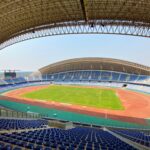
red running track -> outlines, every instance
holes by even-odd
[[[132,122],[143,124],[147,124],[146,123],[145,119],[150,118],[150,95],[147,95],[140,93],[123,89],[116,89],[115,88],[116,92],[120,98],[125,109],[126,110],[115,110],[101,109],[83,106],[69,104],[65,104],[57,102],[51,101],[47,101],[35,100],[26,98],[22,98],[21,94],[22,95],[26,93],[41,89],[42,88],[46,88],[49,86],[37,86],[33,87],[28,87],[15,90],[8,92],[4,94],[5,98],[5,99],[9,99],[9,100],[18,102],[25,103],[33,105],[41,106],[47,108],[53,108],[68,111],[85,114],[98,117],[105,117],[109,118],[123,121]],[[89,88],[93,88],[93,87],[86,87]],[[94,88],[98,88],[99,87],[95,87]]]

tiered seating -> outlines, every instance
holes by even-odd
[[[129,81],[131,82],[136,81],[137,81],[138,77],[137,75],[130,75]]]
[[[37,130],[33,131],[18,133],[15,132],[11,134],[5,133],[1,134],[0,137],[0,141],[4,142],[18,146],[24,147],[30,149],[38,150],[42,149],[47,150],[55,149],[62,150],[85,150],[83,149],[90,150],[115,150],[113,149],[120,150],[136,150],[136,149],[124,142],[107,132],[100,129],[82,128],[76,128],[68,130],[57,129],[55,128],[51,128],[49,129]]]
[[[0,119],[0,130],[6,130],[19,129],[23,129],[36,128],[40,128],[44,125],[47,125],[47,121],[43,120],[26,120],[10,119]]]
[[[26,78],[20,77],[12,79],[14,84],[24,83],[28,82],[24,79]]]
[[[58,76],[57,81],[64,81],[65,77],[66,74],[64,73],[60,73]]]
[[[91,72],[89,71],[83,71],[81,75],[81,80],[84,81],[89,81],[90,79]]]
[[[147,93],[150,93],[150,86],[139,85],[129,84],[128,85],[128,89],[139,91]]]
[[[147,131],[133,130],[114,130],[112,131],[128,139],[143,145],[149,147],[150,149],[150,130],[149,132]]]
[[[59,73],[56,74],[46,75],[43,76],[43,80],[48,80],[58,82],[66,81],[69,82],[80,82],[85,81],[89,82],[92,81],[96,82],[100,81],[103,82],[110,82],[108,81],[117,82],[126,82],[137,83],[150,84],[150,77],[148,76],[139,75],[123,73],[119,72],[109,71],[102,71],[94,70],[84,71],[78,70],[80,71],[74,71]]]
[[[80,81],[81,79],[81,71],[77,72],[74,72],[73,77],[73,81]]]
[[[51,80],[49,81],[53,80],[52,76],[54,75],[43,75],[42,78],[42,80]]]
[[[24,79],[26,78],[20,77],[12,79],[5,79],[5,82],[8,84],[16,84],[24,83],[28,82]]]
[[[14,84],[13,80],[11,79],[5,79],[5,81],[9,84]]]
[[[100,71],[92,71],[91,78],[92,81],[98,81],[100,76]]]
[[[73,78],[73,72],[67,72],[64,79],[65,82],[71,81]]]
[[[138,81],[141,81],[149,79],[148,78],[148,76],[139,76]]]
[[[103,71],[102,73],[101,71],[101,76],[100,80],[103,81],[110,81],[111,79],[111,72],[109,72]]]
[[[52,76],[53,80],[56,80],[56,82],[58,78],[58,74],[56,74]]]
[[[7,82],[1,79],[0,80],[0,85],[4,85],[9,84]]]
[[[128,77],[128,75],[126,74],[121,74],[119,80],[119,81],[126,82]]]
[[[112,76],[111,81],[119,81],[119,79],[120,73],[112,72]]]

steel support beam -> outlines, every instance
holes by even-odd
[[[85,21],[86,22],[88,22],[88,18],[85,4],[85,0],[80,0],[80,2],[83,14]]]
[[[0,49],[2,49],[10,45],[23,41],[31,39],[49,36],[59,35],[74,34],[112,34],[129,35],[133,36],[150,37],[150,24],[135,23],[123,21],[122,22],[118,21],[108,20],[99,20],[95,21],[94,27],[90,28],[92,27],[84,21],[78,22],[68,22],[57,24],[53,24],[42,26],[35,28],[33,33],[33,29],[26,30],[22,32],[15,34],[6,41],[2,43],[0,43]]]

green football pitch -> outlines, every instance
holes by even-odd
[[[79,87],[71,86],[56,85],[52,85],[48,87],[48,88],[24,94],[23,97],[28,98],[42,100],[50,101],[54,101],[62,103],[73,104],[84,106],[99,108],[103,108],[115,110],[123,110],[124,108],[120,100],[115,91],[115,90],[108,89],[94,88]]]

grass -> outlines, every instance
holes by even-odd
[[[92,88],[76,87],[57,85],[52,85],[45,89],[43,89],[36,91],[24,94],[23,97],[28,98],[42,100],[53,101],[70,104],[74,104],[84,106],[99,108],[102,108],[116,110],[123,110],[124,108],[118,96],[116,95],[115,90],[108,89]]]

